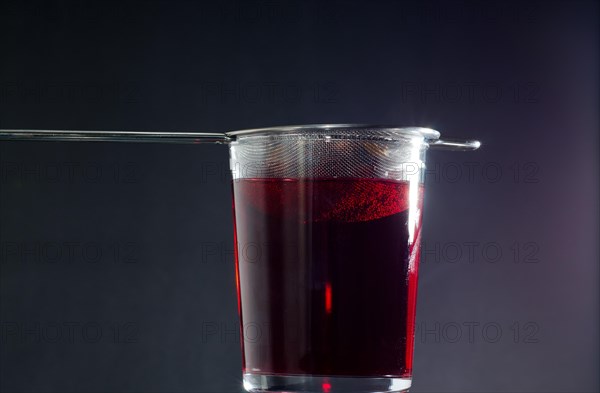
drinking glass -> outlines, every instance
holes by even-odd
[[[244,388],[251,392],[388,392],[405,391],[411,387],[417,286],[426,152],[440,135],[432,129],[361,126],[306,126],[242,131],[229,133],[237,139],[230,144],[230,161],[233,177],[236,276],[241,327]],[[478,142],[445,142],[448,148],[472,150]]]

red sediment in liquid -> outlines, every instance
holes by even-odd
[[[407,183],[366,179],[358,180],[338,180],[332,179],[310,180],[286,179],[244,179],[235,181],[234,185],[239,182],[240,197],[246,202],[258,210],[262,212],[287,218],[305,214],[304,220],[316,222],[331,220],[349,222],[369,221],[398,213],[408,209],[408,200]]]

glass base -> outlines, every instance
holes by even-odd
[[[411,378],[383,377],[338,377],[302,375],[270,375],[246,373],[243,378],[244,389],[249,392],[279,392],[286,393],[290,392],[315,393],[378,393],[407,392],[411,385]]]

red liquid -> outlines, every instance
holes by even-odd
[[[409,219],[409,183],[379,179],[244,179],[234,181],[234,214],[236,230],[236,262],[243,341],[243,372],[262,374],[299,374],[351,376],[385,376],[407,377],[411,375],[413,344],[422,188],[417,186],[412,214]]]

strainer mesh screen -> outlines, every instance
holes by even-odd
[[[424,157],[427,146],[422,137],[390,135],[380,130],[376,133],[363,134],[359,135],[355,132],[337,130],[335,134],[326,135],[313,133],[257,135],[241,136],[231,146],[231,167],[234,179],[251,178],[381,178],[399,180],[422,179],[424,170]]]

